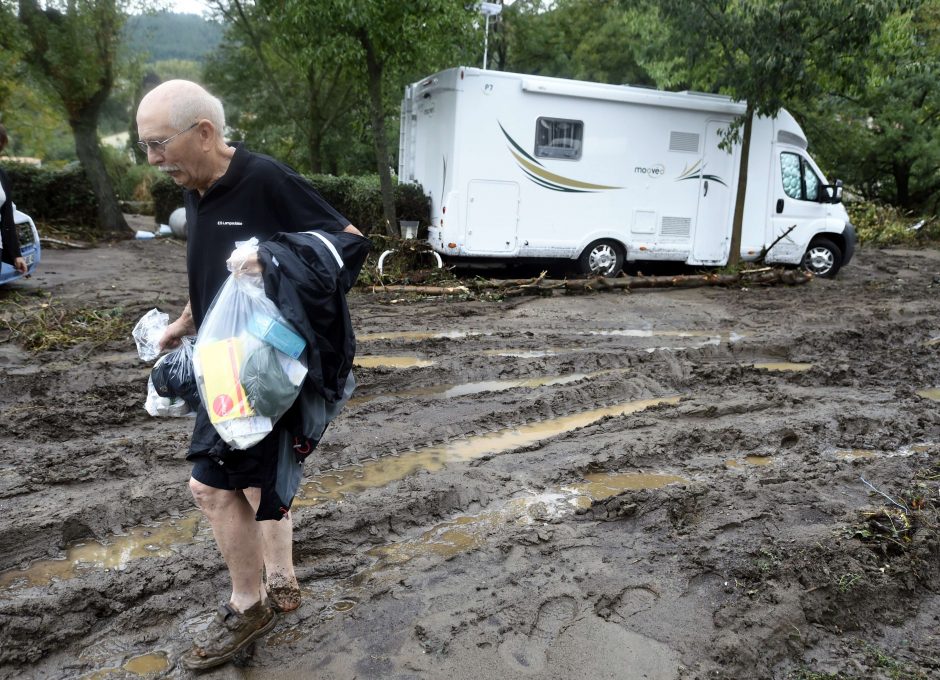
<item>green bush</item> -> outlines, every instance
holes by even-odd
[[[899,208],[870,201],[860,201],[845,205],[856,228],[859,241],[862,245],[881,246],[904,245],[910,246],[921,245],[927,242],[940,240],[940,222],[934,217],[921,219]],[[920,228],[912,228],[921,222]]]
[[[364,233],[384,233],[384,218],[378,175],[354,176],[310,175],[309,179],[326,201]],[[430,202],[419,185],[399,184],[395,187],[396,213],[400,220],[418,220],[421,224],[419,237],[425,237],[430,213]],[[164,176],[157,179],[150,187],[157,223],[165,224],[173,210],[183,205],[183,193],[170,177]]]
[[[32,166],[16,163],[5,163],[4,168],[10,176],[12,185],[12,197],[18,208],[37,221],[58,223],[65,222],[75,226],[96,228],[97,224],[97,200],[90,184],[81,166],[77,163],[70,164],[62,169],[54,169]]]
[[[157,224],[168,224],[170,214],[176,209],[183,206],[183,189],[168,176],[162,173],[150,184],[150,193],[153,201],[155,220]]]

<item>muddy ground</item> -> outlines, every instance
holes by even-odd
[[[733,678],[940,678],[940,542],[940,404],[917,392],[940,386],[940,251],[862,250],[838,278],[795,287],[671,290],[505,299],[409,299],[358,291],[349,298],[359,341],[358,393],[308,462],[306,485],[295,511],[295,553],[305,601],[247,656],[203,676],[211,678]],[[32,353],[0,333],[0,678],[186,677],[176,660],[228,590],[227,576],[206,525],[193,510],[184,458],[192,420],[152,418],[142,409],[149,366],[138,359],[131,338]],[[82,250],[46,250],[38,275],[0,290],[0,315],[9,322],[45,310],[119,310],[133,321],[153,306],[176,314],[185,301],[183,244],[162,238]]]

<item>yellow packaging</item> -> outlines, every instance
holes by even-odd
[[[206,406],[211,422],[217,423],[232,419],[253,416],[254,412],[247,400],[240,382],[240,370],[243,363],[244,351],[241,338],[234,337],[202,345],[198,350],[205,390]]]

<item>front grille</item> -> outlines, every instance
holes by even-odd
[[[18,225],[17,226],[17,234],[21,248],[31,247],[34,243],[34,237],[30,223],[23,223]]]

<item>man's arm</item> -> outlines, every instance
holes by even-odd
[[[188,301],[183,311],[178,319],[168,325],[158,344],[161,349],[173,349],[180,346],[183,337],[189,335],[195,335],[196,331],[191,310],[190,302]]]

